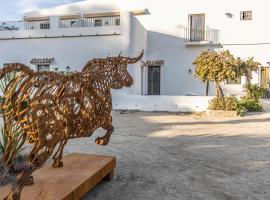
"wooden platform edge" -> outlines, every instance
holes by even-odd
[[[103,181],[111,181],[113,177],[114,173],[114,170],[116,166],[116,157],[113,157],[113,161],[108,164],[100,170],[96,172],[93,176],[89,177],[87,181],[86,181],[80,185],[72,192],[63,199],[64,200],[76,200],[80,199],[93,189],[96,185]]]
[[[88,156],[90,156],[90,161],[92,160],[97,163],[99,167],[95,168],[98,170],[92,170],[91,176],[87,177],[76,183],[76,178],[75,183],[73,188],[71,187],[66,194],[65,189],[63,194],[60,188],[61,194],[57,194],[58,189],[54,190],[54,195],[48,193],[46,194],[50,196],[39,196],[39,199],[43,199],[45,200],[49,199],[58,200],[79,200],[94,188],[98,184],[103,181],[108,181],[112,180],[114,172],[116,165],[116,156],[108,156],[96,155],[76,153],[72,153],[64,157],[64,160],[69,159],[69,161],[74,160],[74,157],[80,157],[83,159]],[[47,170],[51,171],[51,167],[52,166],[48,165],[36,171],[37,174],[34,174],[34,181],[37,180],[35,186],[26,186],[23,192],[26,192],[22,195],[22,199],[25,200],[37,199],[36,194],[41,195],[41,190],[37,182],[39,182],[43,188],[45,184],[40,180],[44,180],[44,176],[38,179],[35,177],[39,173],[43,173],[43,174],[47,172]],[[6,185],[8,186],[0,187],[0,199],[4,199],[10,190],[11,185]],[[60,170],[63,168],[53,169],[56,170]],[[37,187],[40,189],[32,188],[30,187]],[[52,190],[48,189],[45,193]],[[54,174],[57,171],[53,171]],[[48,184],[52,184],[49,181]],[[29,194],[29,189],[31,191]],[[90,170],[87,166],[88,170]],[[76,176],[76,174],[73,175]]]

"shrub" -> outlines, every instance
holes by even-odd
[[[209,109],[212,110],[216,110],[233,111],[237,111],[237,114],[241,116],[248,110],[241,104],[240,104],[239,100],[235,97],[214,97],[209,103]]]
[[[209,105],[209,109],[212,110],[224,110],[225,106],[225,99],[222,97],[217,97],[213,98],[211,101],[210,99]]]
[[[209,109],[212,110],[226,110],[224,111],[236,110],[238,104],[238,100],[234,97],[216,97],[212,99],[209,104]]]
[[[245,84],[244,87],[245,91],[246,89],[246,96],[243,98],[247,99],[251,99],[255,101],[259,101],[259,100],[263,95],[263,89],[258,86],[259,85],[253,84],[247,83],[249,84]]]
[[[247,111],[248,112],[261,112],[263,111],[263,107],[259,104],[258,100],[250,99],[242,99],[239,103],[239,105],[243,106]]]
[[[237,98],[233,97],[226,97],[224,98],[225,100],[225,109],[226,111],[233,110],[233,111],[237,109],[238,103],[238,102]]]

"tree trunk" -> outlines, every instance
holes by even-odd
[[[250,78],[248,77],[246,77],[246,84],[250,84],[251,82]]]
[[[247,99],[251,98],[251,93],[250,88],[251,80],[249,76],[247,74],[246,77],[246,82],[245,87],[246,85],[245,91],[246,89],[245,93],[246,91],[246,98],[249,98]]]
[[[217,82],[216,85],[216,93],[217,97],[224,97],[224,94],[220,85],[221,84]]]
[[[206,96],[209,96],[209,80],[207,80],[206,83]]]

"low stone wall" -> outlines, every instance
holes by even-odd
[[[237,117],[238,115],[237,116],[237,111],[232,111],[216,110],[208,110],[206,111],[207,115],[215,117]]]
[[[157,111],[180,112],[199,112],[206,111],[208,107],[208,102],[214,97],[198,96],[162,96],[164,95],[158,96],[152,96],[130,95],[123,94],[123,95],[117,94],[119,95],[113,95],[113,109],[120,110],[129,110],[152,111]]]

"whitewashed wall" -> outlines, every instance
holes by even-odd
[[[113,108],[117,110],[130,110],[153,111],[158,111],[181,112],[197,112],[206,111],[208,107],[208,102],[214,97],[196,96],[150,96],[132,95],[118,96],[114,95],[113,98]]]
[[[121,12],[121,27],[99,27],[68,29],[64,30],[56,29],[45,32],[34,31],[10,32],[0,33],[0,38],[14,37],[43,36],[55,36],[68,35],[73,36],[81,34],[93,34],[97,32],[106,34],[119,33],[119,36],[102,36],[41,39],[0,40],[0,65],[7,62],[19,62],[28,63],[33,57],[55,57],[56,62],[51,67],[63,67],[58,70],[64,70],[65,66],[70,66],[72,70],[80,70],[87,61],[95,57],[105,57],[110,53],[117,56],[122,51],[122,55],[137,56],[143,48],[145,52],[144,60],[164,60],[165,64],[161,68],[161,92],[162,96],[138,96],[145,93],[142,83],[143,73],[140,62],[128,68],[134,79],[134,86],[113,92],[116,103],[124,109],[138,107],[144,110],[151,110],[155,109],[175,111],[187,108],[194,111],[196,107],[203,108],[193,99],[201,99],[201,97],[184,97],[180,95],[205,95],[205,84],[194,77],[194,67],[191,63],[204,48],[220,49],[220,47],[199,46],[187,47],[184,41],[184,27],[188,27],[188,14],[206,13],[206,26],[220,30],[221,42],[223,49],[228,49],[236,56],[247,58],[253,56],[255,60],[261,62],[264,67],[270,59],[270,30],[266,23],[270,18],[268,14],[269,2],[265,0],[256,1],[252,0],[229,0],[225,1],[209,0],[200,1],[196,0],[172,0],[168,1],[160,0],[89,0],[82,2],[65,5],[53,8],[40,10],[24,14],[28,16],[51,16],[55,19],[60,15],[90,13]],[[223,87],[226,94],[239,95],[243,94],[242,85],[225,85]],[[246,11],[253,10],[253,21],[240,21],[240,11]],[[149,9],[149,15],[132,17],[129,11],[140,10],[145,8]],[[211,83],[210,95],[215,95],[215,89]],[[258,73],[254,78],[253,83],[259,83]],[[224,14],[229,12],[233,14],[233,18],[229,18]],[[207,101],[202,99],[203,105]],[[190,104],[188,100],[194,102]]]
[[[51,69],[59,66],[59,70],[65,70],[65,66],[70,66],[72,70],[80,71],[88,60],[98,57],[105,57],[109,54],[112,56],[117,56],[121,51],[123,55],[130,55],[130,12],[123,12],[121,15],[121,27],[93,27],[89,28],[57,29],[35,31],[33,30],[12,32],[8,31],[0,32],[0,38],[13,37],[23,37],[26,39],[18,39],[0,40],[0,65],[10,62],[20,62],[29,65],[31,59],[34,58],[55,57],[55,62],[51,65]],[[121,35],[99,36],[77,37],[71,37],[80,35],[97,33],[102,34],[112,34],[115,32]],[[44,36],[44,34],[48,36],[58,36],[65,35],[65,37],[55,38],[47,38],[27,39],[28,35],[35,36]]]

